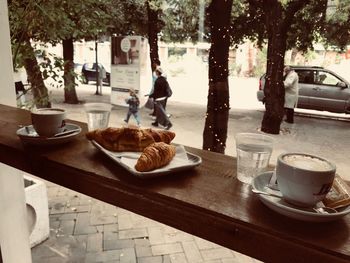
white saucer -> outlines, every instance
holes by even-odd
[[[65,128],[65,132],[67,132],[77,130],[74,132],[70,133],[63,135],[62,135],[55,137],[47,137],[49,138],[39,136],[35,131],[32,125],[26,126],[19,129],[18,129],[16,133],[22,141],[23,143],[35,145],[52,145],[65,143],[70,141],[76,137],[81,131],[81,127],[77,125],[69,123],[66,123]]]
[[[318,213],[311,209],[305,209],[296,207],[284,201],[280,198],[261,194],[257,194],[262,202],[268,207],[274,211],[281,214],[291,218],[304,221],[317,222],[323,222],[332,221],[340,218],[350,213],[350,206],[343,209],[337,213],[329,214],[322,214]],[[269,188],[268,185],[271,177],[274,171],[271,171],[260,174],[252,180],[252,188],[261,191],[271,193],[275,193],[280,194],[280,192]]]
[[[115,162],[123,167],[136,177],[143,178],[151,178],[165,175],[194,168],[195,167],[201,164],[202,160],[200,156],[190,153],[185,150],[184,146],[180,145],[176,145],[176,155],[169,164],[161,168],[156,169],[148,172],[139,172],[134,168],[137,161],[141,154],[141,152],[113,152],[108,150],[104,148],[99,144],[96,141],[92,141],[93,145],[103,153],[110,158]]]

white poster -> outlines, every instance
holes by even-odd
[[[151,76],[152,74],[149,60],[149,51],[147,39],[139,36],[125,36],[123,37],[112,37],[111,49],[111,86],[112,90],[111,97],[111,104],[118,105],[127,106],[124,99],[128,98],[130,89],[134,89],[138,95],[142,106],[146,100],[144,95],[149,93],[152,84]]]

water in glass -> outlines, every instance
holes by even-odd
[[[272,151],[272,146],[249,144],[237,144],[237,178],[242,182],[249,184],[252,182],[253,177],[260,173],[265,171],[269,163],[269,161]]]
[[[87,111],[88,126],[88,130],[91,131],[91,130],[107,128],[108,126],[109,121],[110,111],[102,110],[90,110],[92,111]]]

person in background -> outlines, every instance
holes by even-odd
[[[141,125],[138,112],[139,112],[139,106],[140,102],[138,97],[136,94],[135,90],[131,89],[129,91],[130,97],[125,100],[125,101],[129,106],[129,107],[126,118],[125,117],[124,122],[128,123],[131,115],[133,115],[136,121],[138,126],[140,126]]]
[[[100,95],[102,95],[103,79],[107,78],[106,77],[106,71],[102,65],[98,65],[98,79],[97,77],[98,86],[100,90]]]
[[[25,105],[26,101],[25,94],[26,90],[25,90],[23,82],[22,83],[21,72],[17,69],[15,69],[13,74],[14,78],[15,87],[17,102],[17,106],[20,107],[26,106]]]
[[[167,99],[172,94],[168,92],[171,91],[169,84],[167,80],[163,75],[162,77],[163,71],[162,67],[157,67],[156,71],[157,77],[157,78],[154,85],[154,92],[149,96],[154,99],[155,103],[156,118],[155,122],[151,124],[156,127],[160,124],[164,126],[166,130],[168,130],[172,127],[172,123],[171,123],[167,114],[165,110]]]
[[[157,77],[156,70],[159,66],[160,68],[160,64],[161,64],[159,60],[155,61],[152,65],[152,86],[150,91],[148,95],[149,96],[151,97],[152,93],[153,95],[154,89],[154,84],[158,76]],[[148,114],[151,116],[155,118],[156,114],[155,109],[154,107],[152,113]]]
[[[294,123],[294,109],[297,105],[298,99],[298,84],[299,78],[297,73],[289,66],[285,66],[284,71],[284,77],[285,97],[285,101],[284,105],[286,117],[285,121],[288,123]]]

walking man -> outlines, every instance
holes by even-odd
[[[156,71],[157,77],[157,78],[154,85],[154,90],[153,94],[149,95],[154,99],[155,104],[156,118],[155,122],[151,124],[156,127],[160,124],[164,126],[166,130],[168,130],[172,127],[172,123],[170,121],[165,109],[167,98],[171,96],[171,89],[167,80],[163,75],[162,77],[163,71],[161,67],[157,67]]]
[[[294,109],[297,105],[298,99],[298,80],[299,82],[298,74],[289,66],[285,66],[284,71],[284,77],[285,97],[285,101],[284,105],[286,117],[285,121],[288,123],[294,123]]]

